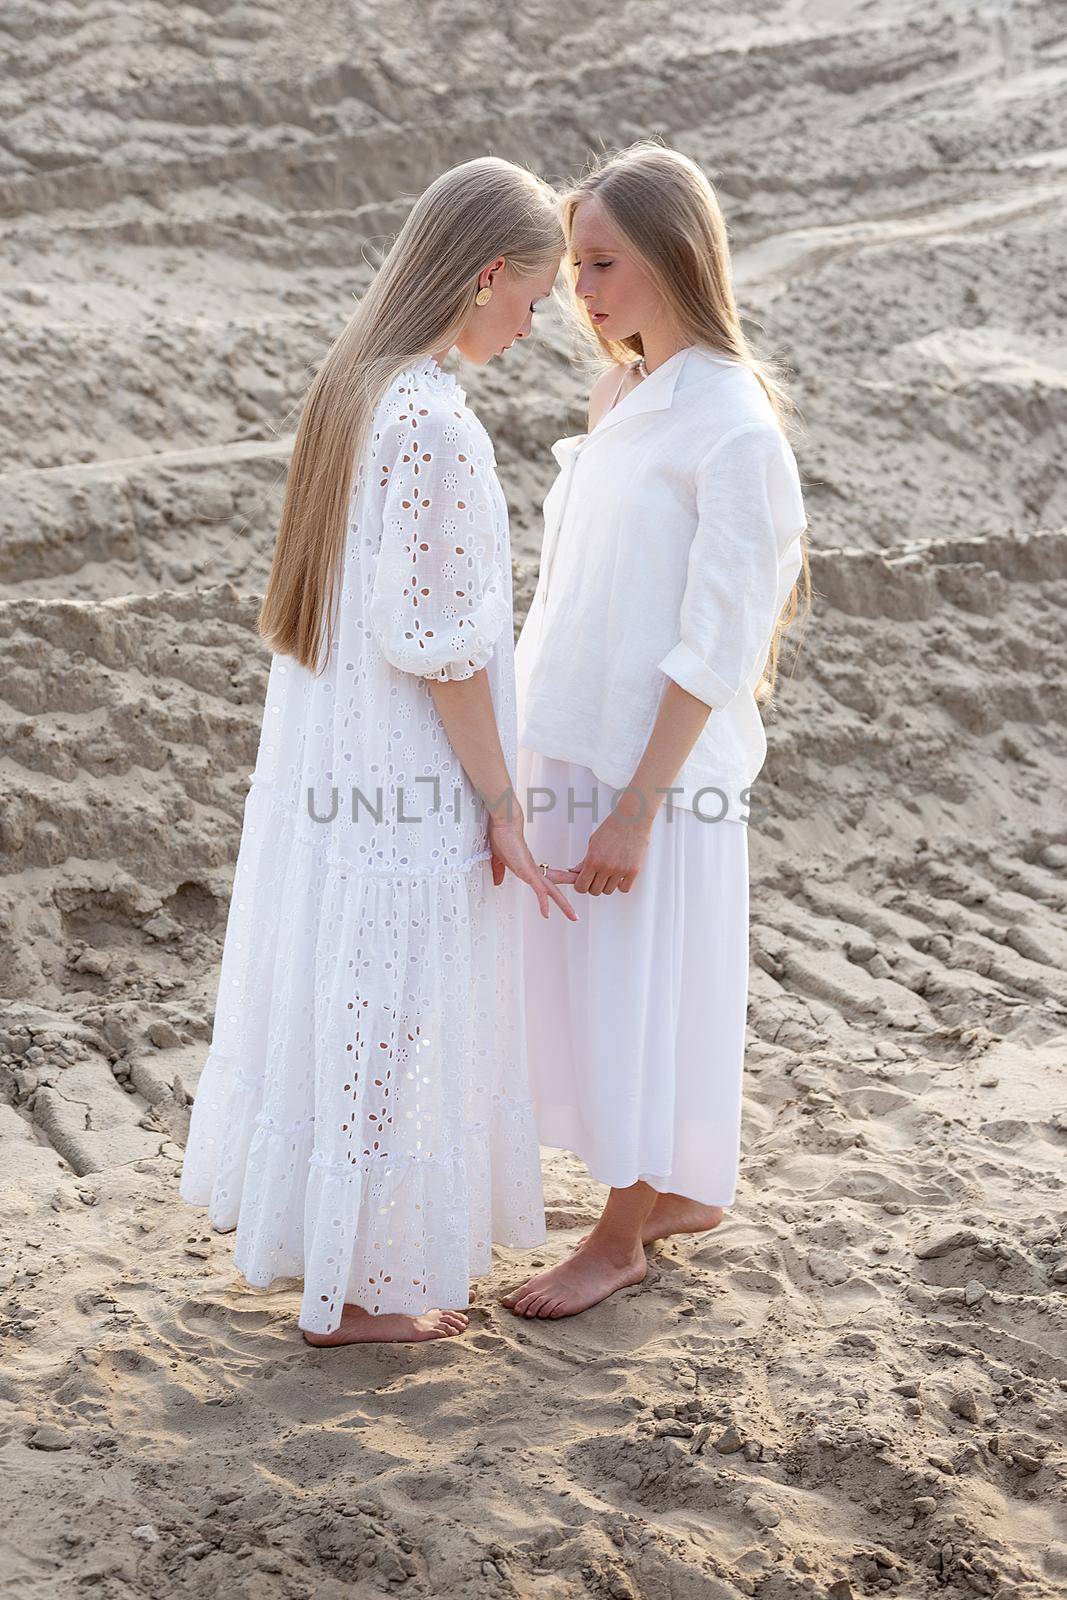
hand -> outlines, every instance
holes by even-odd
[[[538,899],[541,915],[548,918],[550,901],[554,901],[571,921],[579,920],[575,910],[557,885],[563,882],[574,882],[574,870],[550,868],[543,874],[534,859],[525,840],[522,821],[490,818],[489,822],[489,841],[492,854],[491,860],[494,885],[501,885],[508,869],[530,886]]]
[[[577,893],[610,894],[617,888],[625,894],[631,889],[640,871],[648,846],[652,823],[623,819],[612,813],[591,834],[584,857],[575,870],[574,888]]]

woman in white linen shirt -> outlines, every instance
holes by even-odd
[[[492,442],[443,361],[452,348],[481,366],[530,333],[533,304],[551,292],[564,243],[555,194],[528,170],[488,157],[446,171],[421,196],[309,389],[292,455],[281,524],[258,627],[274,650],[227,924],[212,1039],[197,1088],[179,1192],[221,1231],[236,1231],[234,1264],[252,1285],[303,1277],[298,1324],[311,1345],[444,1339],[467,1327],[471,1279],[492,1269],[492,1242],[528,1248],[544,1238],[543,1195],[523,1036],[520,897],[576,917],[561,891],[538,871],[510,797],[516,748],[511,569],[506,499],[496,476]]]
[[[736,1195],[748,976],[748,806],[767,748],[759,707],[773,688],[782,633],[797,611],[796,581],[802,570],[810,598],[803,504],[796,462],[784,429],[792,408],[779,378],[746,342],[732,293],[726,228],[712,187],[692,160],[652,142],[602,162],[563,200],[569,264],[581,324],[612,364],[591,391],[588,432],[554,446],[561,473],[547,498],[539,581],[516,650],[519,709],[519,786],[527,811],[527,837],[539,861],[576,872],[574,890],[588,896],[588,910],[565,944],[525,917],[525,969],[530,1075],[541,1143],[576,1152],[610,1192],[601,1219],[567,1260],[534,1276],[502,1302],[521,1316],[574,1315],[645,1275],[649,1240],[714,1228]]]

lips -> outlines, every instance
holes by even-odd
[[[589,312],[592,322],[598,323],[606,320],[608,313],[594,312]]]

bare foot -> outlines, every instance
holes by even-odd
[[[719,1225],[725,1214],[724,1207],[704,1205],[683,1196],[665,1193],[658,1196],[644,1224],[641,1243],[646,1244],[677,1234],[697,1234],[709,1231]],[[576,1248],[583,1246],[591,1235],[587,1234],[580,1239]]]
[[[463,1332],[469,1320],[465,1312],[434,1309],[418,1315],[396,1314],[373,1314],[356,1305],[346,1303],[343,1308],[341,1324],[329,1333],[318,1333],[302,1330],[305,1341],[314,1346],[328,1347],[363,1342],[418,1342],[450,1336]]]
[[[647,1274],[647,1263],[642,1246],[638,1245],[633,1256],[626,1262],[611,1259],[596,1247],[579,1248],[567,1260],[534,1276],[517,1289],[502,1297],[501,1304],[518,1315],[529,1317],[554,1318],[577,1314],[599,1303],[620,1289],[640,1282]]]

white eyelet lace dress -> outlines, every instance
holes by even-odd
[[[398,375],[377,408],[354,483],[330,661],[319,677],[281,654],[272,659],[257,760],[248,792],[222,958],[212,1040],[195,1097],[179,1192],[220,1230],[236,1230],[234,1263],[247,1282],[264,1288],[280,1277],[304,1278],[298,1326],[319,1333],[336,1329],[346,1300],[376,1313],[467,1307],[471,1279],[491,1270],[493,1243],[525,1249],[546,1238],[539,1154],[528,1084],[522,1002],[522,885],[512,874],[492,885],[486,814],[445,734],[427,680],[466,678],[486,666],[511,782],[517,745],[509,520],[490,440],[455,378],[429,357]]]

